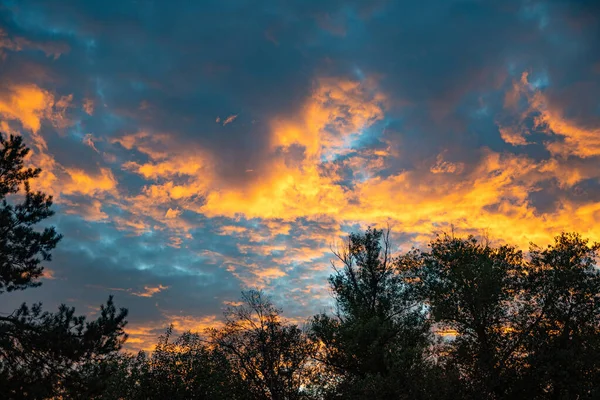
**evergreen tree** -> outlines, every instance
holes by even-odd
[[[126,337],[124,330],[126,309],[117,310],[110,298],[101,308],[100,315],[96,320],[87,322],[83,316],[75,316],[74,309],[62,305],[56,313],[43,312],[39,303],[30,307],[25,304],[7,315],[0,316],[0,392],[4,398],[48,398],[58,395],[77,381],[78,367],[82,362],[92,360],[98,361],[120,349]],[[29,181],[39,176],[40,168],[24,168],[24,161],[30,150],[24,145],[21,137],[12,135],[7,139],[0,135],[0,294],[35,287],[41,284],[38,279],[43,273],[43,262],[51,260],[51,252],[62,237],[52,228],[39,229],[37,224],[53,215],[51,196],[31,190]]]
[[[312,335],[317,342],[322,344],[321,361],[337,374],[337,380],[332,397],[355,398],[407,398],[422,397],[423,388],[418,383],[425,370],[424,357],[429,338],[429,329],[422,306],[417,302],[395,267],[392,258],[388,232],[370,228],[363,234],[351,234],[343,249],[334,253],[344,266],[339,270],[334,264],[335,272],[328,280],[334,296],[336,310],[335,315],[322,314],[314,317],[312,324]]]

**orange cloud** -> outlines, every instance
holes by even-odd
[[[538,93],[532,102],[532,107],[541,114],[535,118],[535,123],[537,127],[545,128],[547,133],[562,136],[565,142],[550,142],[546,143],[546,147],[552,154],[556,155],[565,156],[574,155],[581,158],[600,156],[600,125],[587,127],[579,125],[575,122],[565,118],[560,110],[549,105],[546,99],[542,94]]]
[[[208,192],[201,212],[209,216],[225,215],[234,216],[243,210],[243,214],[248,217],[293,219],[299,216],[311,216],[337,214],[347,199],[343,189],[334,182],[338,178],[332,169],[329,174],[322,172],[321,159],[343,152],[348,140],[353,136],[361,136],[363,130],[382,118],[386,99],[384,95],[377,91],[374,82],[369,81],[361,82],[335,79],[331,78],[318,80],[312,95],[302,109],[301,117],[298,121],[277,119],[272,122],[271,149],[275,152],[283,149],[283,156],[273,158],[270,164],[259,171],[261,178],[258,182],[250,187],[217,189]],[[285,152],[294,146],[301,146],[304,150],[304,159],[296,163],[290,163]]]
[[[534,120],[534,127],[549,135],[563,139],[544,142],[545,146],[553,155],[566,157],[571,155],[583,158],[600,156],[600,126],[596,120],[596,125],[591,124],[586,125],[565,117],[563,111],[556,105],[552,103],[542,89],[537,88],[529,83],[529,74],[525,71],[519,81],[513,82],[513,86],[507,93],[505,99],[505,107],[513,111],[517,111],[520,101],[524,99],[527,103],[527,108],[521,115],[516,127],[501,127],[500,132],[502,137],[507,143],[515,145],[528,144],[524,137],[524,129],[520,126],[526,118],[533,116]]]
[[[154,350],[157,340],[157,336],[163,333],[172,324],[175,335],[179,335],[185,332],[189,331],[202,334],[209,328],[219,328],[223,323],[219,315],[208,315],[200,317],[189,315],[180,315],[162,310],[162,320],[159,322],[156,321],[141,323],[130,322],[125,329],[129,337],[125,345],[125,349],[129,351],[136,352],[142,350],[150,352]]]
[[[229,115],[223,122],[223,126],[227,125],[228,124],[233,122],[237,117],[237,115]]]
[[[91,148],[97,153],[99,153],[98,149],[96,147],[94,142],[94,138],[92,134],[86,134],[83,139],[82,142]]]
[[[455,163],[444,160],[443,154],[438,154],[436,159],[436,163],[430,168],[430,171],[435,174],[442,173],[451,173],[449,174],[457,173],[461,173],[464,168],[464,163]]]
[[[82,107],[87,114],[91,116],[94,112],[95,104],[94,100],[90,98],[85,98],[87,99],[84,99]]]
[[[6,119],[19,121],[24,128],[36,133],[38,132],[41,126],[41,120],[45,118],[51,118],[55,102],[52,94],[34,85],[21,85],[19,86],[9,86],[4,93],[0,93],[0,116]]]
[[[178,209],[173,209],[169,208],[166,213],[165,216],[165,218],[171,219],[173,218],[177,218],[180,214],[181,216],[182,211]]]
[[[18,122],[30,137],[29,142],[31,148],[30,163],[42,169],[41,177],[33,182],[33,187],[54,195],[57,201],[61,201],[60,194],[72,194],[95,195],[101,191],[113,189],[116,185],[112,172],[103,168],[98,176],[90,176],[84,172],[76,169],[67,169],[58,164],[49,152],[46,140],[39,132],[44,121],[48,122],[57,129],[61,129],[71,125],[72,121],[67,118],[66,113],[72,102],[72,95],[64,96],[57,98],[51,93],[33,84],[26,84],[22,85],[9,85],[0,95],[0,116],[6,121],[2,121],[2,128],[14,133],[10,128],[9,122]]]
[[[299,145],[305,148],[308,157],[322,155],[323,153],[340,151],[350,135],[362,135],[362,129],[369,127],[374,122],[383,118],[383,111],[387,101],[385,96],[377,89],[375,82],[369,80],[362,82],[329,78],[324,78],[317,81],[311,97],[302,110],[302,116],[300,121],[292,121],[276,119],[272,122],[272,131],[271,144],[273,148],[286,147],[293,145]]]
[[[194,157],[190,158],[174,157],[173,158],[160,162],[152,162],[141,164],[141,165],[135,162],[128,162],[123,164],[123,168],[136,173],[147,179],[156,179],[162,177],[170,177],[180,175],[186,175],[191,176],[199,173],[204,167],[204,163],[200,160]]]
[[[116,188],[117,182],[111,170],[106,168],[101,168],[98,174],[93,175],[81,170],[73,168],[66,168],[65,170],[70,179],[71,180],[62,186],[62,193],[67,195],[72,194],[78,194],[90,196],[97,195],[103,192],[111,192]]]
[[[342,188],[332,182],[332,180],[321,176],[316,165],[309,165],[301,169],[286,166],[283,160],[273,166],[273,172],[255,185],[248,188],[217,190],[212,191],[207,194],[204,205],[199,210],[209,217],[222,215],[234,217],[238,214],[242,214],[249,218],[271,218],[294,219],[299,216],[330,214],[336,214],[340,209],[339,205],[345,203],[345,196]]]
[[[125,162],[122,166],[125,170],[131,171],[151,180],[170,179],[181,176],[198,178],[194,183],[201,183],[200,174],[204,180],[209,177],[210,156],[200,149],[185,147],[178,148],[173,139],[170,135],[158,133],[151,134],[143,130],[134,134],[127,135],[113,140],[112,143],[118,143],[126,149],[130,150],[134,149],[148,156],[149,161],[142,164],[132,161]],[[185,192],[197,194],[198,190],[172,189],[179,193],[179,197],[185,197]],[[171,182],[171,186],[176,186]]]
[[[139,233],[149,229],[170,229],[174,246],[181,246],[181,238],[190,238],[195,223],[181,218],[184,211],[198,212],[207,217],[254,218],[261,220],[265,230],[234,226],[222,226],[219,232],[224,235],[235,235],[249,240],[248,244],[240,244],[241,260],[213,254],[213,258],[249,286],[263,286],[286,275],[286,269],[293,261],[309,264],[329,253],[328,245],[340,235],[339,226],[346,224],[390,224],[424,242],[435,232],[453,225],[459,231],[478,234],[485,231],[492,237],[527,247],[530,241],[545,243],[561,230],[577,230],[599,241],[600,235],[594,229],[599,207],[595,204],[576,204],[567,199],[557,199],[556,208],[543,212],[538,211],[529,196],[544,182],[557,181],[560,188],[571,188],[583,180],[600,176],[600,169],[591,165],[566,163],[555,157],[539,162],[523,155],[500,153],[485,149],[479,151],[479,160],[471,164],[449,161],[444,150],[434,160],[390,175],[380,176],[390,161],[401,154],[394,143],[380,150],[353,149],[355,141],[383,117],[388,100],[373,81],[352,81],[329,78],[317,80],[313,91],[295,118],[276,118],[271,121],[270,150],[262,165],[253,166],[252,178],[237,187],[222,181],[215,171],[213,156],[203,149],[179,147],[167,134],[136,133],[113,140],[123,147],[147,155],[148,161],[126,161],[122,167],[151,181],[138,194],[125,199],[122,204],[127,213],[114,220],[120,228]],[[518,110],[521,99],[526,99],[529,109],[540,113],[538,123],[561,135],[572,154],[585,157],[582,149],[589,144],[587,152],[595,152],[592,135],[577,131],[570,125],[560,124],[561,115],[545,103],[546,99],[529,82],[525,73],[505,97],[506,110]],[[278,234],[289,234],[291,225],[300,218],[327,223],[333,230],[306,234],[319,244],[312,249],[300,244],[288,247],[268,243]],[[527,145],[520,115],[516,125],[502,125],[499,130],[504,140],[513,145]],[[244,257],[258,253],[277,261],[280,267],[257,265]],[[352,187],[340,185],[344,168],[355,173]],[[334,162],[339,155],[345,156],[340,162]]]
[[[229,225],[227,226],[223,226],[219,228],[219,234],[224,235],[232,236],[233,235],[238,235],[244,233],[249,229],[241,226],[235,226]]]
[[[167,286],[159,285],[155,287],[149,286],[144,286],[144,291],[140,292],[132,292],[131,294],[135,296],[142,297],[152,297],[156,294],[169,288],[169,286]]]
[[[65,212],[68,214],[74,214],[78,215],[84,219],[88,221],[104,221],[109,218],[108,214],[102,211],[103,203],[96,199],[79,203],[76,203],[63,199],[60,201],[64,204],[69,205]]]
[[[134,149],[144,154],[148,155],[151,159],[155,160],[167,158],[169,154],[165,149],[171,138],[168,134],[158,133],[151,133],[144,131],[140,131],[133,134],[125,135],[121,137],[113,139],[110,143],[117,143],[128,150]]]
[[[523,132],[521,128],[517,128],[510,126],[504,127],[500,125],[499,130],[501,137],[505,142],[514,146],[528,145],[528,143],[524,136],[525,132]]]
[[[146,187],[138,199],[138,204],[144,203],[141,197],[146,197],[148,203],[169,205],[162,214],[172,216],[168,209],[191,210],[212,218],[218,216],[256,218],[276,222],[285,228],[282,232],[290,232],[285,224],[298,218],[318,219],[326,217],[338,223],[392,223],[407,232],[415,233],[418,239],[426,240],[435,231],[451,224],[474,234],[486,230],[492,236],[528,246],[530,240],[546,241],[561,230],[591,231],[591,223],[583,218],[595,216],[595,206],[579,207],[564,200],[558,210],[540,214],[530,202],[529,195],[541,182],[556,178],[561,185],[572,186],[582,179],[600,175],[596,169],[566,169],[554,160],[537,162],[526,157],[483,150],[480,163],[468,167],[463,163],[446,161],[442,152],[433,165],[402,172],[382,178],[377,175],[386,165],[389,158],[398,155],[391,148],[372,153],[360,152],[344,160],[343,164],[361,177],[352,188],[341,187],[339,165],[328,161],[352,146],[352,140],[382,118],[387,100],[372,81],[358,82],[329,78],[317,80],[313,93],[294,120],[277,118],[272,121],[271,147],[272,156],[252,172],[259,178],[237,187],[226,186],[213,174],[198,176],[201,171],[211,171],[211,159],[208,155],[185,162],[185,167],[179,167],[178,160],[186,160],[186,153],[166,155],[167,151],[158,152],[152,143],[162,141],[141,133],[119,141],[125,148],[135,148],[149,155],[152,160],[147,167],[131,163],[124,166],[150,179],[165,178],[167,182]],[[265,282],[283,275],[286,271],[261,269],[248,262],[228,263],[232,271],[246,281]],[[527,95],[534,106],[542,103],[533,96],[525,74],[508,95],[505,102],[507,107],[517,107],[520,96]],[[254,242],[259,246],[242,245],[242,252],[256,252],[273,256],[278,247],[259,245],[269,237],[255,237]],[[504,139],[514,145],[527,144],[520,131],[508,126],[501,130]],[[570,131],[562,125],[556,125],[554,115],[546,113],[543,122],[564,133]],[[570,206],[573,213],[581,213],[581,219],[569,221],[564,213]],[[301,159],[289,157],[294,146],[304,149]],[[223,229],[223,234],[241,234],[243,230]],[[507,235],[516,223],[520,228],[519,233]],[[203,199],[201,203],[191,200],[198,196]],[[319,248],[314,257],[324,255]]]

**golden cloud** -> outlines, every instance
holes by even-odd
[[[529,82],[529,74],[524,72],[519,81],[514,81],[512,87],[507,93],[505,99],[505,108],[516,112],[519,108],[519,103],[522,99],[527,103],[527,107],[521,114],[516,127],[501,127],[500,132],[502,137],[507,143],[515,145],[528,144],[524,137],[524,130],[521,126],[524,120],[529,117],[533,117],[534,127],[547,134],[562,140],[553,140],[545,142],[546,148],[555,156],[567,157],[571,155],[583,158],[600,156],[600,125],[585,125],[565,117],[563,112],[558,105],[552,103],[542,89],[536,87]]]
[[[152,297],[156,294],[161,292],[169,288],[169,286],[168,286],[159,285],[155,287],[149,286],[144,286],[144,291],[140,292],[132,292],[131,294],[135,296],[142,297]]]
[[[406,232],[414,233],[418,240],[426,240],[436,231],[452,225],[472,234],[486,231],[493,237],[527,246],[530,240],[547,241],[557,232],[576,229],[594,238],[600,238],[592,229],[597,208],[594,204],[577,205],[563,198],[553,211],[540,213],[531,202],[529,194],[538,190],[539,183],[555,179],[563,187],[571,187],[583,179],[600,176],[599,168],[568,166],[555,158],[539,161],[523,156],[482,149],[480,160],[473,165],[445,160],[445,152],[439,154],[433,165],[424,165],[384,177],[377,175],[398,152],[390,147],[386,150],[357,150],[340,164],[329,161],[350,149],[353,140],[383,118],[387,100],[374,81],[351,81],[328,78],[317,80],[313,91],[295,119],[275,118],[271,124],[270,157],[265,158],[265,165],[256,167],[253,172],[258,178],[236,187],[223,184],[212,171],[210,155],[193,158],[185,153],[159,151],[152,143],[165,142],[142,133],[118,140],[124,147],[137,149],[151,157],[150,165],[128,163],[124,167],[150,179],[167,179],[164,183],[147,186],[137,202],[165,205],[164,218],[170,209],[191,210],[212,218],[218,216],[256,218],[284,227],[283,232],[290,232],[288,223],[303,217],[313,221],[328,218],[337,223],[382,224],[391,223]],[[545,97],[528,82],[528,75],[524,74],[511,88],[505,98],[505,108],[517,110],[522,96],[540,116],[537,123],[548,127],[554,134],[562,136],[572,155],[586,157],[596,153],[597,130],[577,130],[562,119],[561,114],[547,105]],[[257,279],[260,283],[280,276],[286,272],[270,270],[262,272],[248,262],[229,266],[240,277],[240,267],[252,271],[244,280]],[[502,126],[501,135],[509,144],[526,145],[520,118],[515,125]],[[353,171],[358,178],[352,187],[341,186],[341,165]],[[260,245],[268,236],[255,239],[255,252],[274,255],[275,247]],[[224,227],[223,234],[256,234]],[[289,159],[294,147],[303,149],[301,158]],[[253,248],[243,244],[241,250],[250,253]],[[567,210],[575,217],[568,219]],[[520,226],[516,234],[513,226]],[[180,160],[186,160],[184,168]]]
[[[163,320],[159,323],[154,322],[140,323],[129,323],[125,329],[129,337],[125,345],[125,350],[135,352],[142,350],[149,352],[154,350],[156,343],[157,335],[163,333],[171,324],[176,335],[189,331],[196,333],[202,333],[209,328],[217,328],[223,324],[216,315],[211,315],[199,317],[188,315],[175,315],[162,311]]]
[[[62,193],[67,195],[74,194],[79,194],[89,196],[95,196],[102,192],[112,192],[117,186],[117,182],[111,170],[107,168],[101,168],[97,174],[91,174],[82,170],[73,168],[65,168],[65,170],[70,179],[62,187]]]

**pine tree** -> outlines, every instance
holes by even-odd
[[[0,314],[0,392],[4,398],[48,398],[61,395],[74,397],[77,392],[88,390],[78,386],[79,365],[90,360],[98,361],[120,349],[126,337],[123,329],[126,323],[127,309],[116,310],[112,297],[101,307],[100,315],[96,320],[87,322],[84,316],[76,316],[73,308],[61,305],[57,313],[43,312],[40,302],[29,307],[25,304],[8,314]],[[31,191],[30,180],[39,177],[41,170],[37,168],[25,168],[24,162],[30,150],[23,144],[22,137],[13,135],[7,139],[0,133],[0,295],[8,292],[36,287],[42,283],[38,280],[43,274],[43,262],[51,261],[51,252],[62,238],[53,227],[38,229],[38,224],[54,214],[52,208],[52,197],[40,192]]]

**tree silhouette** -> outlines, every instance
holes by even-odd
[[[333,399],[596,399],[600,396],[597,383],[600,376],[600,276],[598,264],[599,244],[592,244],[575,234],[562,234],[547,248],[532,246],[527,254],[511,245],[494,246],[488,239],[482,242],[471,236],[465,238],[443,235],[436,237],[426,249],[414,249],[398,257],[392,257],[389,232],[369,228],[363,233],[351,233],[344,247],[333,252],[342,263],[329,279],[335,306],[334,315],[322,314],[313,317],[308,338],[300,328],[283,320],[279,309],[260,291],[243,292],[241,305],[228,308],[223,327],[210,329],[204,334],[186,333],[172,342],[170,329],[161,337],[152,356],[141,353],[136,357],[124,355],[96,360],[91,358],[76,369],[78,381],[72,398],[119,399],[299,399],[304,398]],[[111,376],[99,386],[96,375]],[[453,333],[454,340],[442,339],[440,333]]]
[[[598,381],[600,377],[600,273],[598,266],[600,243],[591,244],[576,234],[563,234],[555,238],[554,244],[542,249],[533,245],[530,254],[529,271],[527,283],[531,294],[528,300],[537,311],[539,322],[533,327],[526,345],[527,353],[526,362],[531,366],[526,373],[526,394],[533,398],[566,399],[590,399],[599,397]]]
[[[290,400],[304,398],[310,394],[304,390],[309,383],[310,371],[307,367],[313,352],[313,346],[298,326],[285,323],[280,316],[281,312],[261,291],[251,290],[242,293],[242,305],[229,308],[225,315],[225,325],[220,329],[210,329],[211,342],[227,356],[235,370],[239,372],[247,391],[247,399]]]
[[[208,346],[206,340],[196,333],[186,332],[172,341],[172,326],[159,339],[153,352],[149,355],[142,351],[137,356],[123,355],[110,361],[107,366],[112,372],[107,388],[99,399],[109,400],[126,399],[136,400],[159,399],[188,400],[226,400],[245,399],[247,393],[238,374],[234,371],[227,358],[218,348]]]
[[[339,384],[335,386],[334,397],[341,394],[345,398],[391,398],[413,398],[421,388],[417,384],[417,371],[423,367],[424,350],[427,345],[429,328],[422,308],[404,284],[393,263],[388,232],[370,228],[363,234],[351,234],[342,250],[333,252],[343,264],[342,270],[335,267],[335,272],[329,279],[336,306],[335,316],[323,314],[314,317],[312,324],[312,333],[315,340],[322,344],[322,361],[339,374]]]
[[[29,307],[24,304],[10,314],[0,316],[0,393],[7,398],[48,398],[58,394],[77,381],[79,363],[88,360],[99,360],[119,349],[126,338],[123,330],[127,311],[123,309],[117,311],[110,297],[108,302],[100,308],[100,316],[94,321],[86,322],[85,317],[74,315],[74,309],[61,305],[57,313],[42,312],[41,303]],[[12,135],[7,139],[0,135],[0,293],[26,289],[42,284],[37,280],[43,273],[42,262],[51,260],[51,251],[55,248],[61,237],[53,228],[38,229],[37,224],[52,215],[52,198],[40,192],[31,192],[29,180],[39,177],[40,168],[24,168],[24,161],[30,150],[23,144],[21,137]]]
[[[432,321],[438,328],[455,331],[457,336],[449,348],[446,358],[449,367],[458,369],[464,390],[463,397],[493,398],[502,396],[505,390],[510,388],[508,366],[515,362],[519,348],[513,345],[515,341],[514,332],[519,332],[521,310],[514,300],[519,294],[518,284],[524,270],[522,253],[509,245],[496,248],[480,243],[473,237],[465,239],[443,235],[430,243],[430,251],[413,251],[399,261],[419,294],[422,302],[428,305]]]
[[[413,250],[399,260],[407,279],[428,307],[434,327],[455,331],[456,337],[438,354],[445,367],[445,380],[448,385],[456,384],[450,377],[458,380],[461,398],[486,399],[530,398],[535,399],[591,399],[598,395],[596,387],[600,364],[598,360],[600,318],[600,278],[596,264],[598,244],[588,246],[588,242],[573,234],[562,234],[546,250],[532,245],[528,258],[513,246],[504,245],[495,247],[471,237],[465,239],[444,235],[431,242],[429,251]]]
[[[38,177],[41,171],[39,168],[24,168],[24,160],[30,150],[23,144],[21,136],[12,136],[7,140],[0,134],[0,215],[0,293],[7,291],[22,290],[28,287],[41,285],[34,280],[42,274],[43,268],[40,261],[49,261],[51,257],[50,251],[55,248],[61,237],[53,227],[45,228],[41,233],[34,228],[36,224],[55,213],[50,209],[52,202],[52,197],[39,192],[30,191],[29,179]],[[13,205],[7,201],[7,196],[17,194],[22,188],[25,192],[24,197],[20,203]]]

